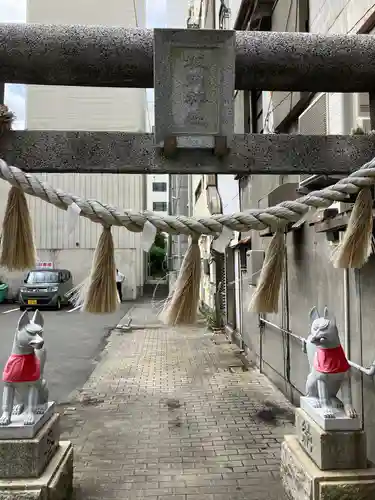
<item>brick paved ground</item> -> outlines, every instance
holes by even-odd
[[[278,475],[280,443],[284,434],[291,431],[292,409],[281,395],[256,371],[243,372],[233,346],[226,343],[216,345],[203,328],[179,329],[151,329],[119,334],[113,332],[106,354],[82,392],[80,401],[66,408],[63,418],[64,438],[72,439],[75,446],[75,480],[78,498],[86,499],[209,500],[280,500],[284,498]]]

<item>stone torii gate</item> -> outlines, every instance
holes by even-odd
[[[152,134],[84,132],[65,132],[15,131],[0,147],[1,156],[8,162],[28,172],[85,173],[224,173],[244,175],[249,174],[348,174],[357,166],[369,161],[373,154],[373,139],[367,136],[332,136],[266,135],[260,134],[234,135],[227,155],[219,159],[209,151],[183,148],[183,157],[167,158],[156,148]],[[153,68],[153,30],[74,26],[58,26],[3,24],[0,29],[0,50],[1,80],[6,83],[22,83],[26,84],[153,88],[155,79],[156,106],[160,102],[168,84],[160,73],[160,67]],[[236,32],[232,34],[234,47],[225,49],[236,61],[228,71],[235,71],[235,88],[239,90],[261,89],[283,91],[372,92],[374,87],[375,65],[373,35],[339,35],[327,36],[301,33],[251,32]],[[204,44],[211,38],[214,45],[223,35],[223,31],[187,30],[195,40],[208,33]],[[170,49],[158,46],[156,56],[159,60],[169,55]],[[372,117],[375,109],[373,95],[370,93]],[[154,30],[161,37],[170,30]],[[156,134],[161,133],[156,115]],[[198,50],[199,42],[192,44]]]
[[[374,154],[374,136],[233,135],[233,90],[369,92],[372,124],[375,128],[375,98],[373,93],[375,74],[375,38],[368,35],[332,36],[292,33],[272,33],[201,30],[130,30],[121,28],[3,24],[0,28],[0,56],[1,78],[3,82],[25,84],[155,88],[155,136],[148,134],[95,132],[13,131],[3,136],[0,145],[0,157],[26,172],[93,173],[171,173],[270,174],[340,174],[345,176],[371,160]],[[72,469],[72,453],[70,444],[58,444],[59,434],[53,418],[45,413],[37,426],[30,431],[14,433],[11,428],[0,431],[0,455],[6,467],[0,464],[0,498],[16,497],[21,490],[29,489],[31,494],[22,498],[67,498],[71,487]],[[308,427],[309,439],[305,439],[306,429],[310,424],[303,421],[304,434],[299,441],[287,441],[283,449],[283,479],[288,494],[293,498],[313,499],[328,498],[339,481],[353,483],[353,476],[320,470],[314,462],[311,442],[320,440],[322,429]],[[149,219],[158,227],[194,233],[195,224],[208,233],[220,232],[223,215],[193,222],[186,218],[182,221],[160,220],[152,215],[138,215],[127,224],[140,227]],[[262,220],[255,219],[258,214],[244,214],[225,224],[231,228],[246,226],[249,220],[256,227],[271,225],[273,213],[270,209]],[[355,471],[355,491],[363,494],[369,487],[374,491],[375,473],[372,469]],[[350,192],[357,193],[362,183],[353,181],[349,189],[327,191],[325,202]],[[114,223],[119,220],[119,213],[107,206]],[[55,204],[62,208],[67,198],[60,194]],[[282,214],[288,214],[292,205],[283,204]],[[26,449],[29,457],[20,464],[19,458],[24,456]],[[91,220],[98,221],[92,205]],[[364,172],[373,172],[371,163]],[[296,204],[292,206],[297,212],[301,205]]]

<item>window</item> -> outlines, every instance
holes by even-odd
[[[40,284],[55,283],[59,283],[60,279],[59,278],[59,273],[55,271],[30,271],[25,280],[25,283],[30,284]]]
[[[167,202],[153,202],[153,211],[161,211],[166,212],[167,210]]]
[[[167,190],[167,183],[165,182],[153,182],[152,187],[153,192],[166,192]]]

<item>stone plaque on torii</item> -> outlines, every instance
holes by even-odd
[[[235,41],[234,32],[203,30],[164,30],[156,29],[154,33],[154,78],[155,100],[155,141],[157,146],[163,148],[165,156],[172,156],[179,149],[212,149],[217,156],[224,156],[230,147],[233,139],[234,119],[233,98],[235,73],[234,69],[235,51]]]

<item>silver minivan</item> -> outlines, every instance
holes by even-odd
[[[20,288],[19,299],[20,309],[24,310],[27,308],[49,308],[60,309],[62,305],[69,303],[68,299],[66,295],[73,287],[72,276],[70,271],[62,269],[52,269],[37,269],[29,271],[24,280],[23,284]]]

